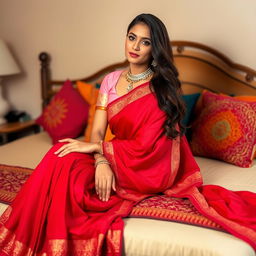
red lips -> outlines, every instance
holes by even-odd
[[[139,56],[140,55],[130,52],[129,51],[129,55],[133,58],[138,58]]]

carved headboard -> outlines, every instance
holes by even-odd
[[[199,92],[205,89],[228,94],[241,95],[256,95],[256,71],[248,67],[235,63],[223,54],[216,50],[208,46],[199,43],[186,41],[172,41],[171,45],[173,50],[175,64],[179,72],[179,77],[182,83],[183,90],[184,94],[189,93]],[[52,96],[58,91],[64,80],[56,80],[51,78],[52,71],[50,67],[50,62],[51,58],[48,53],[42,52],[39,56],[41,64],[41,78],[42,104],[44,108],[49,102]],[[80,80],[88,83],[95,82],[101,82],[102,78],[108,73],[115,70],[124,68],[128,66],[127,60],[122,62],[113,64],[101,69],[93,74],[78,79],[74,79],[73,82]]]

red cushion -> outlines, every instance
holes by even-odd
[[[42,115],[35,121],[40,125],[46,130],[52,139],[53,144],[57,143],[59,139],[68,138],[76,138],[83,132],[88,120],[88,115],[89,105],[83,98],[76,89],[74,89],[71,82],[68,79],[64,84],[61,89],[53,98],[48,106],[44,109]]]

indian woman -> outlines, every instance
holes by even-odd
[[[187,197],[201,213],[218,223],[228,231],[246,241],[256,249],[256,237],[255,196],[252,192],[244,195],[226,190],[217,186],[203,186],[199,168],[192,155],[184,134],[185,129],[181,122],[186,110],[181,99],[181,86],[173,60],[169,37],[165,26],[158,18],[151,14],[140,14],[128,26],[125,42],[125,54],[130,66],[126,69],[116,71],[107,75],[102,82],[98,99],[90,143],[68,138],[61,140],[49,150],[14,200],[1,217],[0,222],[0,255],[40,255],[44,256],[55,255],[61,256],[74,255],[84,255],[88,256],[107,255],[120,256],[122,251],[122,243],[124,224],[122,218],[128,216],[133,206],[145,198],[161,193],[175,197]],[[115,137],[111,141],[103,142],[108,124]],[[237,207],[240,202],[245,202],[245,208]],[[234,199],[236,203],[228,205],[227,201]]]

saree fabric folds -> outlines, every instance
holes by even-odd
[[[256,250],[255,211],[255,194],[248,192],[231,192],[217,186],[203,186],[199,168],[192,155],[185,137],[170,139],[164,134],[163,125],[166,116],[158,107],[157,99],[150,89],[149,82],[139,86],[125,95],[115,100],[108,105],[108,116],[110,127],[115,137],[112,141],[103,143],[104,154],[109,161],[117,181],[116,192],[112,192],[110,199],[106,203],[99,200],[95,190],[94,176],[95,172],[93,154],[71,153],[62,158],[58,157],[53,153],[63,144],[58,144],[52,147],[34,171],[13,202],[0,218],[0,255],[25,255],[60,256],[75,255],[95,256],[99,255],[120,256],[122,251],[122,241],[124,225],[122,218],[128,216],[135,204],[147,197],[162,193],[176,197],[188,197],[199,211],[225,228],[229,232],[246,241]]]

